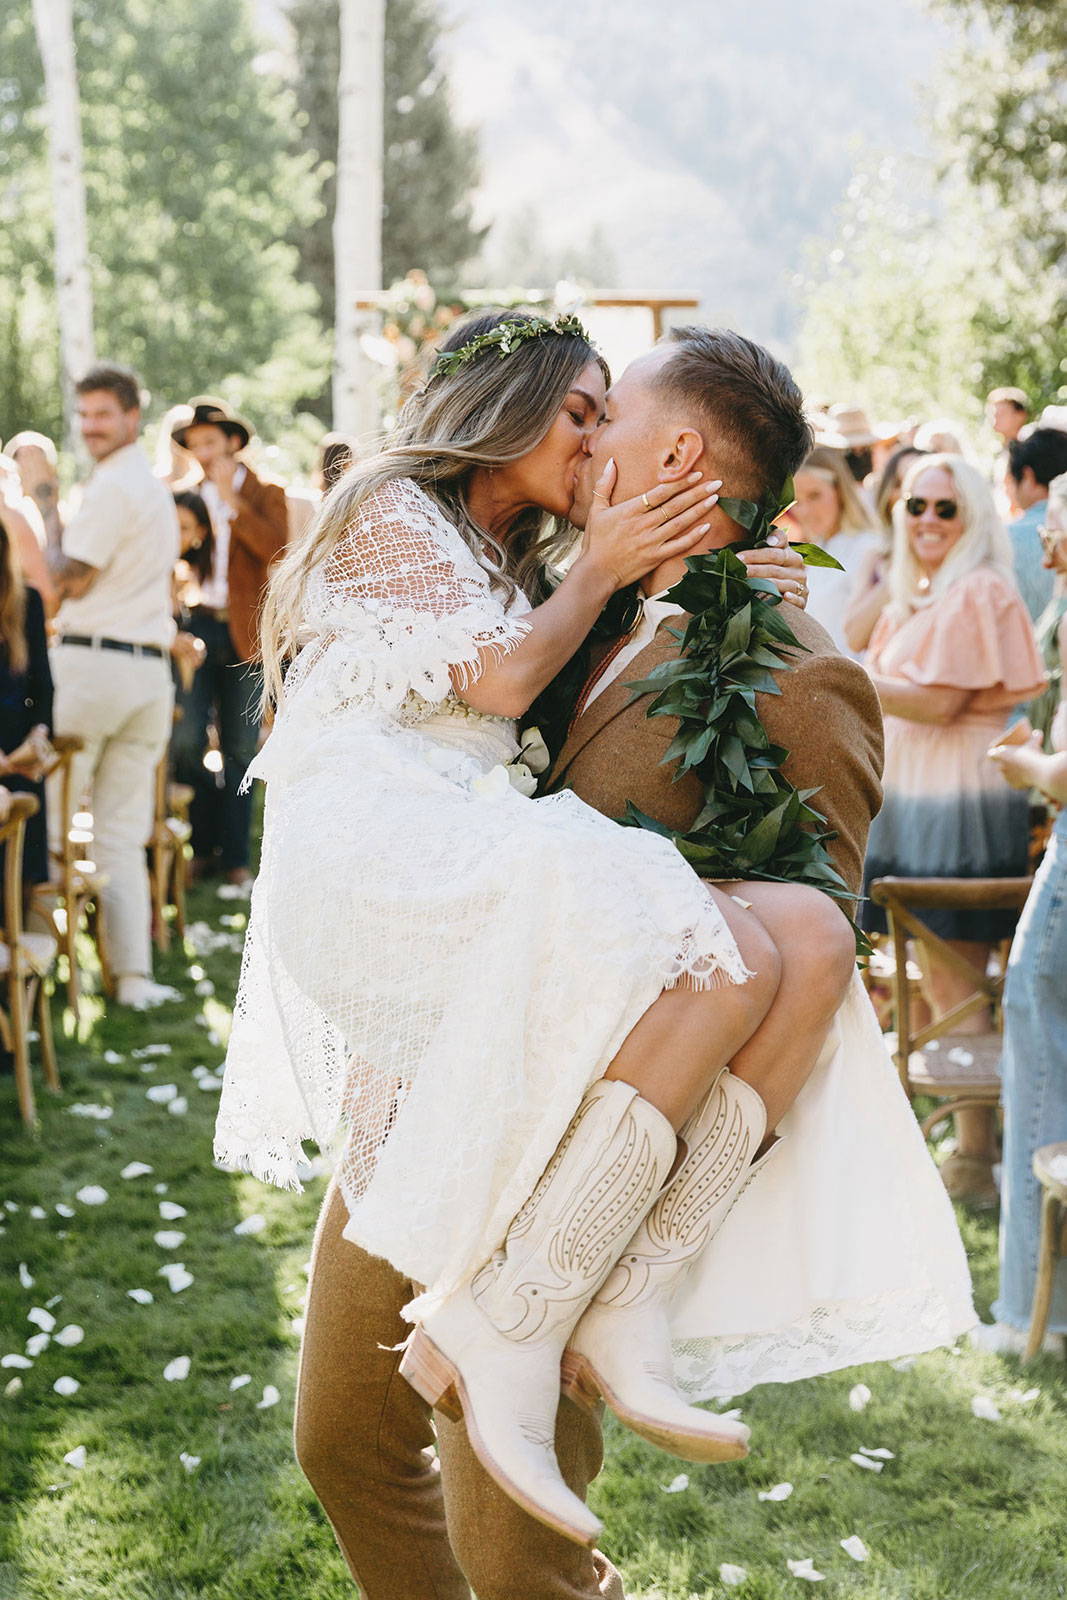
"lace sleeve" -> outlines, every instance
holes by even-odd
[[[305,620],[314,638],[316,660],[329,653],[346,682],[334,685],[335,701],[369,700],[383,710],[395,710],[411,692],[435,705],[479,673],[485,651],[508,652],[528,630],[529,623],[491,591],[490,579],[435,503],[408,479],[388,483],[359,508],[357,516],[309,589]]]

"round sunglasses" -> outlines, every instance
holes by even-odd
[[[940,499],[932,502],[934,512],[937,518],[947,522],[955,519],[958,514],[958,503],[951,499]],[[907,498],[904,503],[907,514],[914,518],[921,517],[931,503],[927,498],[911,496]]]

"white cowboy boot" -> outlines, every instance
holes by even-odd
[[[748,1427],[692,1407],[675,1387],[668,1311],[670,1302],[693,1263],[718,1230],[747,1183],[771,1152],[754,1164],[751,1159],[764,1137],[767,1117],[762,1099],[751,1087],[724,1068],[698,1110],[679,1132],[687,1151],[675,1175],[618,1260],[618,1264],[575,1328],[562,1364],[563,1392],[588,1407],[600,1396],[629,1428],[664,1450],[696,1463],[738,1459],[747,1454]]]
[[[587,1092],[564,1137],[531,1196],[511,1224],[502,1247],[471,1281],[448,1296],[417,1328],[401,1361],[401,1373],[428,1402],[465,1421],[471,1445],[489,1474],[531,1515],[566,1537],[592,1548],[602,1525],[561,1478],[554,1452],[562,1353],[572,1329],[660,1193],[676,1157],[677,1139],[670,1122],[628,1084],[602,1080]]]

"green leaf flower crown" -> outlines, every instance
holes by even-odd
[[[553,334],[578,337],[593,347],[589,334],[580,321],[572,312],[551,319],[539,316],[505,319],[455,350],[440,352],[432,368],[431,377],[453,374],[485,352],[496,349],[501,360],[507,358],[525,341]]]

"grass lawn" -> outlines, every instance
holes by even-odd
[[[11,1078],[0,1079],[0,1356],[20,1356],[54,1316],[48,1346],[0,1372],[0,1600],[339,1600],[354,1593],[318,1506],[291,1457],[290,1427],[305,1265],[322,1182],[296,1197],[212,1169],[209,1148],[218,1085],[201,1086],[220,1064],[237,970],[243,909],[198,889],[190,911],[221,943],[172,952],[157,972],[188,997],[147,1017],[106,1015],[94,1000],[59,1040],[65,1096],[57,1102],[42,1093],[40,1135],[20,1130]],[[884,1365],[755,1392],[739,1401],[754,1433],[751,1458],[732,1467],[686,1469],[613,1426],[593,1503],[606,1522],[605,1548],[623,1568],[632,1600],[778,1599],[805,1591],[786,1563],[811,1557],[827,1592],[868,1600],[1038,1600],[1067,1595],[1067,1368],[1048,1357],[1030,1366],[964,1351],[926,1356],[904,1371]],[[995,1219],[963,1217],[980,1309],[985,1313],[995,1285]],[[876,1473],[849,1460],[862,1447],[893,1452]],[[179,1262],[194,1281],[174,1293],[159,1270]],[[718,1576],[722,1562],[747,1569],[745,1581],[728,1588]],[[997,1403],[998,1422],[973,1415],[975,1395]],[[872,1393],[865,1411],[851,1410],[849,1392],[862,1382]],[[870,1556],[857,1563],[838,1542],[856,1535]],[[147,1091],[175,1087],[178,1115]],[[757,1491],[792,1483],[787,1499],[760,1501]],[[165,1379],[166,1368],[186,1356],[189,1375]],[[101,1107],[110,1117],[73,1115],[74,1105]],[[153,1170],[124,1179],[122,1169],[137,1161]],[[80,1386],[66,1397],[53,1387],[65,1376]],[[147,1305],[128,1296],[131,1289],[151,1292]],[[63,1460],[84,1449],[83,1466]]]

